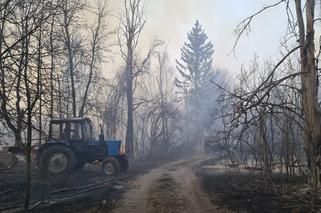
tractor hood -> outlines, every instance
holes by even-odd
[[[116,156],[120,155],[121,143],[121,141],[119,140],[108,140],[104,141],[106,144],[106,154],[109,156]],[[100,141],[98,140],[90,140],[89,143],[91,145],[99,145]]]

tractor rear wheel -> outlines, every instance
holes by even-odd
[[[38,159],[38,164],[41,171],[46,175],[52,175],[69,173],[72,169],[74,169],[77,163],[76,155],[75,154],[71,149],[63,145],[50,145],[52,146],[45,147],[41,152]]]
[[[118,160],[116,158],[112,157],[109,157],[105,158],[105,159],[102,164],[102,170],[104,174],[109,176],[113,176],[117,175],[120,171],[120,164]]]

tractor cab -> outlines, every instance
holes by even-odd
[[[70,118],[68,119],[54,119],[50,121],[49,131],[49,135],[47,144],[63,144],[69,146],[82,161],[93,161],[103,159],[105,155],[106,144],[104,140],[95,140],[93,124],[89,118]]]
[[[49,135],[48,140],[61,141],[66,141],[64,140],[71,141],[79,141],[94,140],[94,132],[92,123],[90,119],[88,118],[75,118],[71,119],[54,119],[50,121],[49,131]]]
[[[121,144],[121,140],[105,140],[101,126],[100,136],[95,139],[93,124],[89,118],[69,118],[67,119],[52,119],[50,122],[48,138],[46,142],[40,148],[38,156],[38,164],[41,170],[48,174],[55,174],[68,172],[75,169],[79,169],[84,167],[85,163],[98,162],[103,162],[103,172],[108,175],[114,175],[121,171],[127,170],[128,164],[126,156],[120,152]]]

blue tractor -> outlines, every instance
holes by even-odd
[[[95,139],[93,131],[93,126],[91,120],[88,118],[69,118],[67,119],[52,119],[50,122],[48,140],[39,149],[37,157],[37,163],[40,169],[44,174],[49,175],[62,174],[69,173],[75,170],[83,168],[86,163],[98,162],[102,162],[102,169],[103,173],[109,176],[113,176],[127,170],[128,166],[128,161],[126,155],[121,152],[121,140],[105,140],[102,129],[98,139]]]

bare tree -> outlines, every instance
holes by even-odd
[[[106,45],[107,41],[105,40],[114,32],[108,32],[106,24],[106,18],[108,14],[107,8],[108,4],[108,1],[102,1],[100,0],[96,2],[96,7],[97,11],[95,11],[96,19],[95,24],[91,26],[88,26],[90,33],[90,40],[91,38],[90,44],[88,70],[89,68],[89,74],[87,82],[85,86],[85,91],[83,95],[82,101],[79,112],[79,117],[82,117],[84,115],[84,111],[88,97],[89,92],[93,77],[95,73],[94,73],[97,69],[98,63],[103,61],[104,55],[108,50]]]
[[[304,129],[304,142],[306,155],[308,159],[308,163],[311,173],[313,191],[317,191],[319,187],[319,172],[318,163],[320,160],[320,153],[319,149],[320,145],[321,126],[320,125],[321,120],[318,104],[318,80],[316,59],[315,52],[315,21],[316,0],[307,0],[303,2],[299,0],[294,1],[296,20],[293,16],[289,16],[289,25],[297,39],[299,44],[291,50],[276,64],[274,68],[262,83],[252,93],[249,98],[256,103],[260,103],[263,99],[268,97],[272,89],[287,79],[292,78],[296,76],[300,76],[301,84],[300,92],[302,96],[302,105],[304,121],[303,125]],[[296,50],[300,50],[300,71],[286,76],[283,78],[276,80],[273,79],[275,73],[281,64],[285,62],[287,58],[293,54]],[[253,18],[267,9],[280,5],[284,3],[289,14],[294,14],[291,10],[291,5],[293,2],[286,0],[282,0],[274,4],[267,6],[258,12],[242,21],[236,28],[237,38],[236,45],[243,33],[247,31]],[[259,99],[254,101],[257,93],[266,89],[266,92]],[[305,10],[302,9],[302,4],[306,5]]]
[[[85,2],[82,0],[71,0],[73,1],[64,0],[61,8],[63,16],[61,22],[63,41],[66,51],[68,67],[69,76],[70,80],[70,86],[72,109],[72,113],[73,117],[77,117],[77,109],[76,92],[75,79],[75,75],[77,64],[76,57],[82,44],[82,37],[77,28],[79,25],[79,21],[78,13],[85,8]]]
[[[312,173],[312,186],[314,191],[317,191],[319,187],[319,176],[320,172],[317,164],[321,159],[320,153],[321,133],[321,119],[320,110],[318,104],[318,76],[317,67],[315,61],[314,24],[315,0],[306,0],[306,14],[305,23],[304,21],[302,9],[302,4],[301,0],[296,0],[295,2],[299,33],[299,41],[301,62],[300,63],[301,67],[302,95],[302,102],[303,112],[305,119],[304,127],[305,143],[305,150],[308,158],[308,162]]]
[[[10,11],[2,20],[2,40],[0,45],[3,47],[1,54],[1,85],[2,113],[7,126],[13,131],[16,141],[16,146],[24,146],[26,157],[26,180],[25,209],[29,209],[29,204],[31,184],[31,151],[33,136],[33,128],[34,130],[33,120],[36,116],[37,106],[42,104],[39,100],[41,99],[42,85],[41,76],[45,73],[42,69],[43,65],[42,56],[43,55],[42,48],[42,27],[57,11],[57,5],[60,2],[45,1],[37,2],[36,4],[32,1],[26,1],[22,2],[12,2],[8,4]],[[26,133],[25,144],[23,144],[21,134],[26,128]],[[13,93],[10,85],[15,85],[15,90]],[[4,15],[7,8],[3,8]]]
[[[137,47],[140,35],[143,28],[146,22],[144,11],[144,3],[140,0],[124,0],[124,8],[125,10],[123,14],[124,18],[120,18],[119,37],[119,43],[121,47],[121,51],[122,57],[126,64],[125,71],[126,69],[126,85],[127,109],[127,120],[126,141],[125,139],[126,147],[126,151],[130,157],[133,157],[133,149],[134,133],[133,110],[134,112],[133,103],[133,90],[134,68],[134,52]]]

